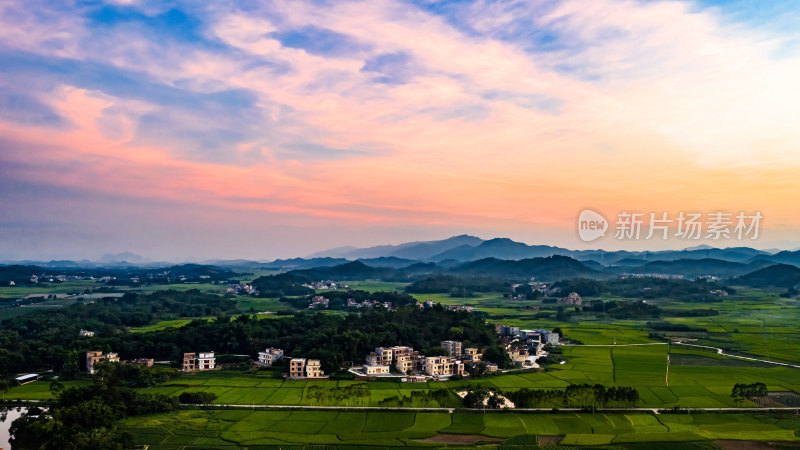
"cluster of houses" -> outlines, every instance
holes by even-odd
[[[476,310],[473,306],[465,305],[446,305],[445,308],[450,311],[462,311],[471,312]],[[421,309],[424,308],[432,308],[437,305],[441,304],[437,302],[433,302],[432,300],[428,300],[424,302],[416,302],[416,306]]]
[[[348,284],[339,282],[339,283],[329,280],[322,281],[318,281],[310,283],[304,284],[302,286],[313,289],[327,290],[348,289],[349,285]]]
[[[351,298],[347,299],[347,308],[373,308],[379,305],[386,309],[391,310],[392,308],[392,302],[380,302],[373,300],[368,299],[361,302],[360,303]]]
[[[430,378],[441,379],[456,375],[463,375],[467,374],[466,368],[481,362],[482,353],[476,348],[467,348],[462,350],[462,342],[458,341],[447,340],[440,343],[441,347],[446,350],[449,356],[424,356],[409,346],[378,347],[366,356],[366,363],[359,369],[350,369],[356,376],[370,378],[390,375],[393,367],[397,372],[410,376],[405,381],[420,381]],[[488,371],[494,371],[498,369],[496,364],[486,364]]]
[[[351,368],[350,372],[360,378],[369,378],[385,376],[392,376],[392,369],[404,375],[402,381],[424,381],[428,379],[446,379],[455,375],[468,375],[468,369],[479,364],[484,364],[487,372],[494,372],[498,370],[497,364],[482,362],[482,354],[480,349],[472,347],[464,348],[462,341],[446,340],[440,342],[441,347],[447,352],[447,356],[425,356],[408,346],[378,347],[367,355],[365,364],[358,368]],[[560,334],[545,330],[521,330],[517,327],[495,324],[496,330],[512,362],[518,367],[537,368],[536,359],[547,354],[543,349],[545,345],[559,345]],[[290,358],[288,377],[292,379],[327,379],[322,367],[319,359]],[[214,370],[218,368],[214,351],[184,353],[181,368],[185,372]],[[94,374],[96,364],[101,361],[120,362],[119,354],[112,352],[92,351],[86,353],[86,371],[90,374]],[[283,349],[269,347],[258,354],[257,366],[271,366],[286,358]],[[149,358],[139,358],[124,363],[151,367],[155,362]],[[89,335],[86,330],[81,330],[81,336]]]
[[[103,353],[102,351],[91,351],[86,353],[86,357],[85,361],[87,373],[94,374],[96,364],[101,361],[120,362],[120,359],[118,354],[114,352]],[[154,366],[154,360],[151,358],[137,358],[137,359],[121,361],[126,364],[150,367]]]
[[[242,284],[234,283],[232,284],[228,284],[226,290],[226,294],[241,295],[258,295],[259,291],[251,284]]]
[[[348,308],[372,308],[380,306],[388,310],[392,310],[393,306],[392,302],[380,302],[369,299],[359,302],[352,298],[348,298],[346,304]],[[313,296],[309,302],[308,309],[327,309],[329,306],[329,299],[323,296]]]
[[[323,296],[313,296],[309,303],[308,309],[327,309],[329,305],[329,299]]]
[[[296,358],[291,358],[289,362],[289,368],[288,377],[292,379],[324,379],[328,378],[321,368],[321,361],[316,359]],[[255,365],[264,367],[272,365],[284,359],[284,352],[282,349],[269,347],[263,352],[258,352],[258,359]]]
[[[561,298],[558,302],[559,305],[566,306],[581,306],[583,302],[581,297],[575,292],[571,292],[565,297]]]
[[[508,355],[514,365],[518,367],[527,368],[538,368],[537,359],[548,354],[543,348],[547,345],[555,346],[559,344],[560,339],[560,335],[549,330],[522,330],[518,327],[495,324],[496,332],[501,335],[501,342],[505,348]]]

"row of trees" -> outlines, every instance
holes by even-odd
[[[511,391],[503,394],[519,408],[527,408],[561,406],[586,408],[609,407],[635,407],[639,400],[639,393],[635,388],[620,386],[607,387],[600,384],[571,384],[563,390],[553,389],[535,389],[523,388],[516,391]]]
[[[576,292],[580,295],[592,297],[603,296],[650,299],[663,298],[673,298],[683,301],[704,303],[720,301],[720,297],[711,293],[712,290],[723,290],[732,295],[736,291],[717,282],[702,279],[694,280],[653,278],[649,277],[638,278],[632,277],[627,277],[603,281],[588,279],[573,279],[556,282],[553,287],[561,288],[561,292]]]
[[[746,399],[762,399],[768,396],[768,388],[763,382],[751,383],[753,384],[739,383],[735,384],[732,390],[731,397],[739,401]]]

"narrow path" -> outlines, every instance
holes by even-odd
[[[506,410],[498,410],[474,408],[469,408],[399,407],[386,407],[364,406],[347,407],[343,406],[316,406],[294,405],[253,405],[231,404],[212,404],[203,406],[205,409],[224,408],[253,409],[289,409],[355,411],[410,411],[433,412],[446,412],[452,414],[458,411],[478,411],[489,412]],[[719,408],[683,408],[682,411],[724,412],[764,412],[780,410],[785,411],[800,411],[800,407],[767,407],[763,408],[751,407],[740,408],[734,407],[723,407]],[[658,414],[671,408],[636,407],[638,408],[595,408],[592,412],[647,412]],[[514,408],[507,411],[526,412],[552,412],[554,408]],[[560,412],[589,412],[584,408],[558,408]]]
[[[498,410],[475,408],[416,407],[390,407],[368,406],[320,406],[298,405],[265,405],[243,404],[208,404],[206,405],[186,405],[200,407],[204,409],[240,409],[263,410],[267,409],[284,410],[370,411],[409,411],[432,412],[446,412],[452,414],[458,411],[475,411],[488,412],[505,411],[528,412],[552,412],[554,408],[515,408],[507,410]],[[781,411],[797,411],[800,415],[800,407],[722,407],[720,408],[682,408],[681,411],[726,412],[758,412]],[[595,408],[592,412],[648,412],[656,414],[665,411],[671,411],[672,408],[637,407],[633,408]],[[9,406],[19,406],[40,404],[45,402],[41,400],[22,400],[18,403],[16,402]],[[590,412],[581,408],[565,407],[557,409],[561,412]]]
[[[616,347],[639,346],[664,345],[669,344],[666,342],[654,342],[650,343],[625,344],[559,344],[559,346],[584,347]]]

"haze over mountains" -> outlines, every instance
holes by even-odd
[[[800,264],[800,251],[782,251],[777,253],[745,247],[717,248],[703,245],[680,250],[670,250],[650,252],[636,251],[575,250],[545,245],[530,245],[505,238],[498,238],[486,240],[467,235],[461,235],[438,241],[414,242],[397,245],[387,245],[364,248],[342,247],[313,253],[309,258],[320,258],[325,257],[349,259],[382,258],[394,257],[410,260],[437,262],[452,260],[465,262],[486,258],[515,260],[556,255],[567,256],[583,261],[595,261],[603,265],[640,265],[650,261],[664,261],[713,259],[748,264],[759,260],[792,264]]]
[[[744,247],[716,248],[703,245],[677,251],[673,250],[649,252],[631,251],[577,250],[545,245],[529,245],[506,238],[484,239],[468,235],[460,235],[441,240],[376,246],[366,248],[340,247],[318,252],[303,258],[280,259],[271,261],[235,260],[203,260],[196,263],[242,271],[258,268],[265,269],[294,270],[317,268],[333,268],[331,275],[341,272],[338,267],[367,277],[372,268],[392,269],[403,275],[445,271],[452,273],[476,275],[506,275],[521,276],[528,274],[550,279],[579,277],[602,278],[624,274],[659,275],[675,275],[690,278],[709,276],[728,279],[738,277],[746,281],[751,280],[743,276],[759,271],[752,281],[763,284],[768,281],[772,271],[779,271],[781,285],[791,284],[795,274],[786,267],[800,267],[800,251],[783,251],[773,252]],[[145,258],[129,252],[102,256],[98,261],[14,261],[9,263],[50,268],[107,267],[171,267],[176,263],[149,261]],[[351,265],[352,261],[359,261],[360,265]]]

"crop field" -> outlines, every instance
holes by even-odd
[[[8,400],[20,399],[27,400],[44,400],[52,398],[52,394],[50,391],[50,383],[46,381],[36,381],[13,387],[9,391],[2,394],[2,398]],[[74,381],[62,381],[65,388],[84,386],[92,383],[87,380],[78,380]]]
[[[149,445],[151,449],[196,448],[212,448],[242,446],[313,444],[319,445],[428,446],[450,442],[458,443],[461,436],[474,437],[474,442],[499,443],[519,436],[529,441],[537,436],[552,436],[561,445],[592,445],[611,444],[623,446],[640,442],[707,442],[717,439],[728,439],[798,443],[796,423],[789,416],[730,414],[661,414],[527,414],[503,412],[487,413],[453,413],[370,411],[300,411],[202,410],[184,410],[179,412],[126,419],[119,424],[119,430],[131,432],[139,445]]]

